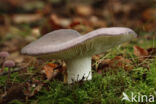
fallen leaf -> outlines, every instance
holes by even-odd
[[[66,18],[60,18],[60,25],[64,27],[69,27],[70,23],[71,25],[71,20]]]
[[[18,24],[21,23],[30,23],[40,20],[42,16],[38,14],[16,14],[13,18],[13,22]]]
[[[112,59],[104,59],[98,66],[98,70],[96,71],[100,74],[102,74],[103,71],[106,72],[112,69],[118,69],[121,68],[125,70],[126,71],[131,71],[133,68],[132,62],[128,59],[127,59],[122,56],[117,56]],[[115,71],[117,70],[113,70]]]
[[[138,46],[135,46],[133,47],[134,51],[135,52],[133,52],[135,56],[136,56],[141,60],[145,59],[149,54],[148,51]]]
[[[73,18],[73,19],[70,25],[69,24],[69,28],[71,28],[78,31],[83,34],[87,33],[88,32],[92,31],[93,27],[92,29],[92,23],[87,19],[85,19],[81,17],[77,17]]]
[[[100,19],[96,16],[91,16],[89,20],[91,22],[92,26],[96,28],[97,27],[106,27],[107,26],[106,21]]]
[[[36,93],[40,91],[44,84],[42,83],[41,83],[37,85],[33,84],[30,88],[30,85],[29,88],[23,91],[25,96],[30,97],[34,96]],[[34,88],[31,92],[30,89],[32,88]]]
[[[133,69],[132,62],[128,59],[125,58],[121,56],[117,56],[111,60],[109,64],[110,67],[113,68],[122,68],[126,70],[127,71],[129,71]]]
[[[146,10],[145,10],[142,15],[143,19],[147,20],[147,21],[151,20],[149,21],[154,20],[155,20],[156,16],[156,9],[154,8],[150,8]]]
[[[156,55],[156,48],[148,48],[147,50],[150,55]]]
[[[55,68],[59,65],[51,63],[50,63],[46,64],[53,68]]]
[[[0,67],[0,73],[4,72],[3,71]]]
[[[0,104],[9,104],[7,103],[15,99],[21,99],[25,98],[25,96],[23,92],[23,90],[25,86],[23,83],[21,84],[15,84],[10,87],[9,88],[7,92],[3,92],[5,93],[1,96],[0,97]],[[2,100],[1,98],[2,96]]]
[[[55,14],[51,14],[49,22],[51,27],[51,28],[55,30],[64,28],[64,27],[60,25],[60,18]]]
[[[21,0],[8,0],[8,3],[12,6],[18,6],[22,3]]]
[[[75,26],[80,25],[80,22],[78,21],[72,21],[71,25],[70,23],[70,28],[74,28]]]
[[[156,21],[153,21],[153,22],[145,24],[144,23],[143,29],[146,31],[155,31],[155,28],[153,27],[156,27]]]
[[[39,28],[35,27],[37,28],[33,28],[31,32],[33,37],[37,38],[38,37],[40,36],[40,32]]]
[[[92,8],[90,6],[86,5],[78,5],[76,8],[76,13],[81,16],[90,16],[93,12]]]
[[[43,67],[43,71],[45,74],[47,79],[49,80],[53,77],[57,75],[55,75],[56,73],[57,72],[53,70],[57,67],[57,64],[50,63],[48,64]]]

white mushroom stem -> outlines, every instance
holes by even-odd
[[[74,58],[66,61],[67,67],[67,72],[68,76],[67,79],[68,83],[72,83],[73,81],[76,82],[74,81],[86,80],[90,80],[92,79],[91,66],[91,57],[82,57],[80,58]]]

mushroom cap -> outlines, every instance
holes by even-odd
[[[135,37],[136,37],[136,33],[132,30],[128,28],[120,27],[114,27],[110,28],[103,28],[95,30],[84,35],[80,35],[78,32],[71,29],[62,29],[54,31],[44,35],[44,36],[37,40],[31,43],[22,49],[21,53],[23,54],[41,57],[42,58],[47,58],[64,59],[68,59],[76,57],[85,56],[90,56],[92,55],[101,53],[119,44],[130,40]]]
[[[15,66],[15,62],[11,60],[8,60],[4,62],[3,65],[5,67],[9,67],[10,68]]]
[[[0,58],[7,58],[9,55],[10,54],[6,51],[2,51],[1,53],[0,51]]]

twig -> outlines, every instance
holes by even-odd
[[[11,70],[10,73],[17,72],[26,68],[23,67],[21,68],[16,68],[13,70]],[[6,72],[1,72],[0,75],[1,76],[8,74],[9,72],[8,71]]]

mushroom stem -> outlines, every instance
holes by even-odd
[[[70,83],[77,81],[84,80],[90,80],[92,79],[91,66],[91,57],[81,57],[72,59],[66,61],[67,67],[67,72],[68,76],[67,80],[69,84]]]

